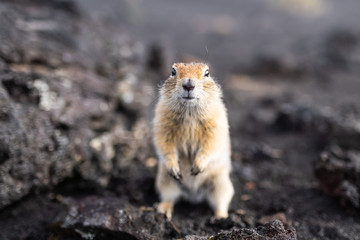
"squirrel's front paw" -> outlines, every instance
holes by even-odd
[[[205,167],[204,166],[202,167],[196,164],[192,166],[191,171],[191,175],[195,176],[204,171]]]
[[[170,160],[166,161],[166,167],[170,176],[172,176],[175,180],[179,181],[182,180],[182,174],[181,176],[179,165],[177,160],[173,159],[174,160]]]
[[[182,175],[181,175],[179,167],[172,167],[174,168],[169,168],[168,171],[171,177],[172,176],[175,180],[180,181],[182,180]]]
[[[199,158],[196,158],[191,169],[191,175],[195,176],[204,171],[208,165],[209,162],[208,162],[206,158],[202,157],[197,157]]]

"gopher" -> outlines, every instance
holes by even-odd
[[[174,63],[171,74],[161,87],[159,100],[156,106],[154,121],[154,142],[158,157],[158,171],[156,181],[156,187],[160,195],[161,201],[158,206],[158,212],[165,214],[171,220],[174,205],[180,197],[193,202],[207,201],[214,211],[214,218],[228,218],[228,208],[234,193],[234,189],[230,179],[231,163],[231,150],[229,132],[229,127],[226,108],[222,99],[222,92],[220,86],[210,75],[208,65],[201,63]]]

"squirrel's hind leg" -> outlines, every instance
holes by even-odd
[[[164,164],[159,166],[158,172],[156,180],[156,187],[160,195],[161,201],[158,206],[157,210],[158,212],[166,215],[169,220],[171,220],[173,211],[174,205],[178,199],[181,195],[181,190],[177,183],[176,182],[169,174]]]
[[[218,219],[221,218],[227,218],[228,216],[228,209],[232,198],[234,194],[234,189],[230,179],[229,173],[225,172],[224,172],[220,174],[211,179],[211,183],[212,187],[210,188],[208,193],[207,195],[207,199],[211,207],[213,208],[214,212],[214,217]]]

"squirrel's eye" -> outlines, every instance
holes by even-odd
[[[172,68],[172,72],[171,75],[174,76],[176,75],[176,69],[174,68]]]
[[[206,70],[204,75],[205,77],[209,77],[209,70]]]

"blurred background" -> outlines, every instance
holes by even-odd
[[[103,20],[116,28],[127,32],[136,39],[141,39],[145,44],[164,45],[171,50],[174,58],[193,56],[209,62],[222,74],[246,70],[260,58],[272,58],[280,64],[297,66],[301,64],[310,66],[316,64],[321,64],[317,58],[325,57],[320,55],[325,51],[331,51],[332,46],[328,46],[331,37],[344,38],[347,30],[348,35],[359,30],[357,12],[358,2],[349,0],[345,2],[314,0],[292,0],[288,1],[276,0],[235,1],[231,0],[221,1],[167,1],[163,0],[147,1],[109,1],[105,4],[94,1],[78,1],[92,17]],[[321,59],[326,62],[332,59]]]
[[[353,0],[225,0],[221,1],[129,0],[0,0],[0,239],[198,239],[218,233],[223,236],[244,237],[239,229],[255,228],[247,237],[255,240],[256,234],[294,239],[360,239],[360,168],[360,93],[359,1]],[[203,61],[209,64],[211,74],[222,86],[231,129],[233,171],[231,176],[236,192],[230,208],[230,218],[214,222],[211,210],[205,203],[194,205],[182,201],[176,205],[173,221],[168,221],[155,211],[158,197],[154,187],[157,163],[152,143],[151,123],[160,85],[169,76],[172,63],[181,61]]]

